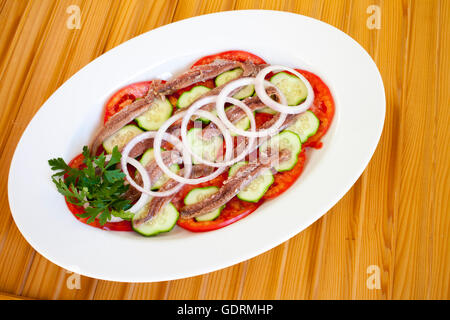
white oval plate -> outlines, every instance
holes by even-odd
[[[146,33],[128,41],[101,56],[82,69],[61,86],[45,103],[27,127],[17,147],[10,168],[8,189],[10,206],[16,224],[27,241],[42,255],[63,268],[88,276],[112,281],[143,282],[169,280],[202,274],[223,268],[251,258],[280,244],[306,228],[330,209],[352,186],[366,167],[375,149],[382,131],[385,112],[385,100],[383,83],[376,66],[364,49],[350,37],[332,26],[312,18],[284,12],[252,10],[226,12],[201,16],[177,22]],[[275,200],[268,202],[243,220],[217,231],[202,233],[192,233],[177,227],[172,232],[151,238],[142,237],[132,232],[108,232],[88,226],[77,221],[68,210],[63,198],[56,190],[50,179],[52,173],[47,163],[48,159],[61,156],[68,161],[80,152],[100,123],[105,101],[117,89],[129,83],[157,77],[166,78],[189,67],[192,62],[205,55],[232,49],[247,50],[260,56],[269,63],[309,69],[322,77],[332,91],[336,104],[336,113],[332,126],[323,140],[324,148],[310,152],[304,173],[292,188]]]

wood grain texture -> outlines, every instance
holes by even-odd
[[[21,236],[11,217],[6,192],[0,193],[0,293],[0,299],[26,298],[57,299],[450,299],[450,293],[449,189],[450,93],[450,2],[443,0],[268,0],[264,1],[242,0],[149,0],[124,1],[108,0],[2,0],[0,4],[0,173],[0,188],[6,191],[9,166],[16,145],[27,124],[42,104],[61,84],[82,67],[106,51],[135,36],[165,24],[198,15],[227,10],[248,9],[272,9],[298,13],[322,20],[348,33],[366,49],[379,67],[385,85],[387,105],[385,127],[378,147],[367,169],[349,192],[322,218],[292,239],[259,256],[231,267],[201,276],[168,282],[137,284],[117,283],[80,277],[80,289],[70,289],[69,281],[74,275],[53,264],[34,251]],[[81,8],[81,30],[70,30],[66,27],[67,7],[74,4]],[[381,29],[366,28],[368,5],[378,5],[381,9]],[[368,268],[372,265],[379,266],[381,273],[381,289],[367,288]]]

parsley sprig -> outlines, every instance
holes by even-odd
[[[125,175],[120,169],[116,169],[115,165],[119,163],[121,158],[121,154],[115,146],[111,155],[111,159],[107,162],[104,153],[96,157],[91,156],[88,147],[83,147],[84,164],[84,168],[72,168],[61,158],[50,159],[48,162],[51,168],[56,173],[52,175],[52,180],[56,186],[59,193],[65,196],[68,202],[78,206],[85,206],[85,212],[78,216],[82,218],[88,218],[87,223],[92,223],[96,218],[102,226],[113,216],[128,220],[132,218],[133,214],[125,211],[131,207],[131,201],[123,199],[122,195],[127,191],[129,186],[124,184]]]

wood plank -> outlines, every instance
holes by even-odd
[[[450,217],[448,213],[449,203],[450,170],[448,165],[450,161],[450,150],[447,145],[450,140],[450,131],[448,127],[450,120],[450,111],[448,107],[450,100],[450,73],[445,71],[450,69],[450,43],[449,39],[450,29],[450,2],[440,0],[437,6],[437,40],[438,44],[435,51],[436,61],[434,73],[438,84],[435,88],[434,97],[434,116],[431,120],[435,125],[433,140],[432,164],[431,191],[428,195],[430,203],[429,209],[432,214],[430,235],[431,247],[429,253],[431,264],[427,290],[426,299],[437,299],[449,297],[450,289],[450,275],[448,271],[450,267],[450,242],[449,238],[450,224]]]
[[[9,300],[30,300],[32,299],[22,297],[22,296],[13,295],[6,293],[0,293],[0,300],[4,300],[2,301]]]
[[[396,190],[398,194],[394,211],[394,227],[396,248],[394,257],[396,270],[393,281],[393,290],[392,297],[396,299],[423,299],[427,297],[428,285],[428,280],[431,275],[431,261],[429,253],[431,249],[430,237],[434,212],[430,211],[430,203],[426,196],[432,191],[432,145],[429,138],[435,135],[436,126],[429,126],[430,122],[437,117],[435,108],[432,102],[434,91],[429,89],[437,87],[437,75],[430,71],[435,69],[435,49],[437,45],[435,17],[437,16],[437,1],[420,1],[408,3],[408,28],[405,55],[405,62],[404,76],[402,84],[402,93],[400,119],[398,160],[396,164]],[[428,86],[429,90],[422,90]]]
[[[294,12],[321,19],[350,34],[368,51],[379,67],[386,89],[387,111],[384,131],[374,157],[362,176],[344,198],[321,219],[291,240],[251,260],[205,275],[174,281],[143,284],[118,283],[80,277],[81,289],[70,288],[68,281],[72,275],[39,255],[23,239],[11,218],[6,192],[0,195],[0,292],[0,299],[20,299],[26,297],[45,299],[288,299],[433,299],[450,297],[450,254],[449,177],[450,150],[446,147],[450,138],[449,84],[450,42],[447,37],[450,32],[450,2],[442,0],[343,0],[297,1],[211,0],[149,0],[116,1],[66,0],[2,0],[0,4],[0,97],[3,104],[0,113],[0,185],[6,191],[9,164],[16,145],[25,127],[42,104],[66,79],[102,53],[137,35],[162,25],[197,15],[233,9],[268,9]],[[65,24],[68,16],[65,9],[72,4],[81,6],[82,26],[80,30],[68,30]],[[366,27],[368,5],[378,5],[381,9],[381,30],[371,30]],[[379,266],[381,273],[381,288],[372,290],[367,287],[367,268],[371,265]]]

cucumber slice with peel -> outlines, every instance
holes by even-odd
[[[192,152],[203,159],[212,162],[216,160],[219,154],[223,147],[223,139],[220,135],[212,137],[211,139],[204,139],[202,135],[202,128],[193,128],[188,131],[187,136],[187,142],[191,148]],[[193,158],[193,163],[198,164],[199,162]]]
[[[263,196],[269,188],[274,182],[274,177],[270,169],[267,169],[252,181],[236,195],[241,200],[248,202],[258,202]],[[229,172],[229,176],[234,176],[238,171],[241,167],[247,164],[244,160],[243,162],[239,162],[235,164],[230,168]]]
[[[317,117],[313,112],[309,110],[301,114],[300,114],[296,121],[287,128],[287,130],[291,131],[298,134],[302,143],[305,143],[309,137],[313,136],[317,131],[319,127],[320,123],[319,119]]]
[[[196,188],[191,190],[185,197],[184,202],[187,206],[202,201],[210,196],[215,193],[218,192],[219,188],[215,186],[209,186],[211,187]],[[224,206],[222,206],[214,210],[203,215],[199,216],[194,219],[197,221],[211,221],[217,218],[220,214]]]
[[[181,109],[189,107],[191,104],[201,96],[210,91],[211,89],[205,86],[201,85],[200,85],[192,88],[192,89],[181,94],[177,101],[177,107]]]
[[[110,137],[106,139],[103,143],[103,147],[108,154],[111,154],[116,145],[120,150],[132,139],[136,136],[144,132],[144,131],[139,128],[135,125],[126,125]]]
[[[295,106],[306,100],[308,92],[306,86],[303,81],[296,76],[289,74],[285,72],[281,72],[271,77],[270,82],[279,88],[286,98],[289,106]]]
[[[154,160],[154,149],[152,148],[148,148],[150,149],[146,150],[139,161],[144,167],[152,161]],[[169,178],[166,174],[164,174],[155,182],[152,181],[152,185],[151,190],[157,190],[170,179]],[[177,174],[179,172],[180,168],[178,164],[174,164],[169,167],[171,171]],[[165,151],[162,147],[160,151]],[[137,176],[138,172],[136,172]]]
[[[241,119],[236,123],[234,125],[239,129],[244,130],[244,131],[249,129],[251,124],[250,120],[246,115],[245,117]],[[231,130],[230,131],[231,136],[235,136],[239,135]],[[225,111],[226,111],[233,106],[230,106],[225,109]]]
[[[134,215],[131,222],[133,230],[142,235],[147,237],[152,236],[172,230],[176,223],[179,217],[179,213],[173,204],[169,203],[161,209],[162,210],[149,220],[145,222],[140,224],[136,224],[137,220],[142,217],[146,215],[148,211],[150,201],[143,208]]]
[[[259,109],[255,112],[260,113],[266,113],[274,115],[278,113],[278,112],[269,107],[265,107],[261,109]]]
[[[173,108],[171,104],[168,99],[160,100],[162,99],[156,99],[152,104],[149,110],[144,113],[140,116],[135,119],[138,124],[142,129],[151,131],[158,130],[161,125],[168,119],[169,119],[172,114]]]
[[[269,146],[272,151],[278,152],[284,149],[290,150],[290,157],[286,160],[278,162],[274,167],[278,172],[289,171],[294,167],[298,160],[298,156],[301,151],[301,141],[298,135],[291,131],[285,130],[274,136],[260,146],[259,152],[265,154],[266,154]]]
[[[243,72],[243,68],[235,68],[237,69],[230,70],[223,73],[217,76],[215,80],[215,85],[218,87],[236,79],[241,76]],[[235,94],[234,93],[233,98],[241,100],[246,98],[252,96],[255,91],[253,85],[247,85]]]

